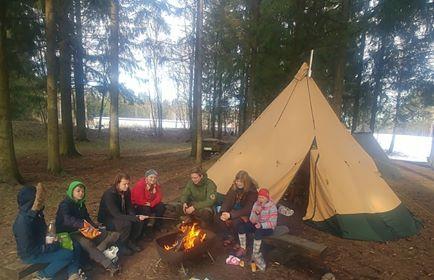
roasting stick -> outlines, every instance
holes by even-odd
[[[162,217],[148,216],[147,220],[148,219],[156,219],[171,220],[182,220],[179,218],[174,218],[166,217]]]

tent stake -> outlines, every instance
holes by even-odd
[[[310,78],[312,74],[312,69],[313,55],[314,51],[312,48],[310,55],[310,60],[309,64],[308,77]]]

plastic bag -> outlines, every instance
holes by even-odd
[[[58,233],[57,236],[59,242],[62,249],[63,248],[69,250],[73,251],[73,243],[71,238],[69,234],[70,233],[64,232],[60,233]]]

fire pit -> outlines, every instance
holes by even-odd
[[[215,234],[211,231],[200,228],[196,222],[191,224],[182,224],[177,232],[173,232],[158,238],[155,241],[158,253],[163,261],[170,264],[178,264],[193,257],[206,253],[212,258],[208,250],[210,244],[215,237]]]

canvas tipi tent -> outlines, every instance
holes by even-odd
[[[226,194],[237,171],[245,170],[252,175],[261,187],[267,187],[273,199],[278,202],[299,170],[302,163],[307,156],[310,160],[309,191],[306,213],[303,219],[312,225],[345,238],[382,241],[395,239],[412,235],[418,232],[420,225],[382,178],[374,162],[340,122],[313,79],[307,76],[308,66],[303,64],[294,79],[266,109],[236,142],[208,171],[208,176],[214,180],[217,185],[219,193]]]

